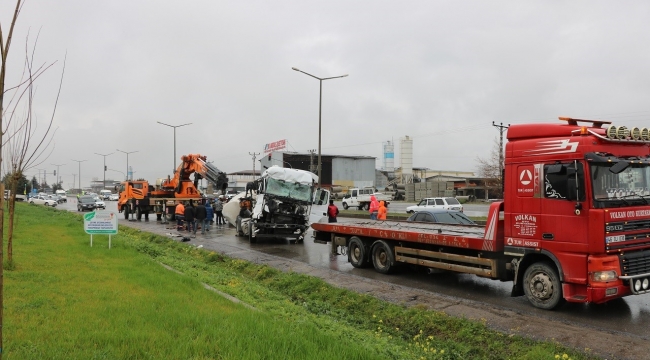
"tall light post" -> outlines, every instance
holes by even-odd
[[[294,67],[291,68],[294,70],[303,73],[314,78],[318,79],[320,84],[319,103],[319,114],[318,137],[318,165],[317,163],[318,171],[318,187],[321,188],[322,178],[321,174],[322,169],[321,154],[321,120],[322,98],[322,82],[325,80],[347,77],[349,74],[338,76],[323,78],[318,77],[298,69]]]
[[[111,155],[114,153],[107,154],[103,154],[95,153],[96,155],[103,156],[104,160],[104,164],[103,173],[104,174],[103,179],[103,185],[102,190],[106,189],[105,188],[105,174],[107,169],[105,159],[107,158],[105,157]]]
[[[138,152],[139,151],[134,151],[128,152],[117,149],[116,150],[118,151],[126,154],[127,158],[126,167],[127,171],[126,172],[125,180],[129,180],[128,176],[128,172],[129,166],[128,167],[129,161],[128,163],[129,154]]]
[[[58,174],[56,179],[57,183],[57,184],[60,183],[60,180],[58,180],[62,177],[60,175],[60,171],[59,167],[62,166],[67,165],[65,164],[50,164],[57,167],[57,174]]]
[[[81,185],[81,175],[80,166],[81,162],[84,162],[88,160],[76,160],[72,159],[72,161],[78,162],[79,168],[79,173],[78,171],[79,179],[79,188],[80,194],[82,190]]]
[[[172,127],[174,131],[173,130],[174,136],[174,158],[173,165],[174,163],[173,170],[174,171],[176,171],[176,164],[175,166],[176,158],[176,128],[188,125],[190,125],[193,123],[188,123],[180,125],[171,125],[157,121],[160,124],[170,127]]]

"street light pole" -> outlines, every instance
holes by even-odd
[[[67,165],[65,164],[50,164],[57,167],[57,174],[58,174],[56,179],[58,185],[59,182],[60,184],[60,178],[61,178],[60,174],[60,170],[59,167],[62,166]]]
[[[79,174],[78,172],[79,178],[79,188],[80,194],[82,190],[81,185],[81,175],[80,166],[81,162],[84,162],[88,160],[76,160],[72,159],[72,161],[78,162],[79,168]]]
[[[322,93],[322,82],[325,80],[347,77],[349,74],[338,76],[323,78],[318,77],[298,69],[294,67],[291,68],[294,70],[303,73],[314,78],[318,79],[320,84],[319,101],[319,113],[318,136],[318,165],[317,163],[318,171],[318,188],[321,188],[322,180],[321,144],[321,127]]]
[[[103,179],[103,185],[102,190],[105,190],[105,177],[106,169],[107,169],[105,160],[107,155],[108,156],[114,154],[114,153],[107,154],[103,154],[95,153],[96,155],[103,156],[104,160],[104,164],[103,173],[104,174]]]
[[[170,127],[172,127],[174,131],[174,158],[173,165],[174,163],[173,171],[176,171],[176,164],[175,166],[176,158],[176,128],[188,125],[190,125],[193,123],[188,123],[180,125],[171,125],[157,121],[157,123]]]
[[[129,154],[138,152],[139,151],[134,151],[128,152],[117,149],[116,150],[118,151],[126,154],[127,158],[127,163],[126,161],[127,166],[126,168],[127,170],[125,178],[127,181],[129,180],[128,175],[128,170],[129,168],[128,163]]]

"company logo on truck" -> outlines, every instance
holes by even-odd
[[[537,149],[530,150],[526,151],[527,154],[532,155],[547,155],[554,154],[571,153],[576,152],[579,144],[578,142],[571,142],[570,139],[564,139],[562,140],[556,140],[542,141],[537,144]]]

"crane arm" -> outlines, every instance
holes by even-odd
[[[210,163],[206,162],[207,157],[199,154],[189,154],[181,157],[182,162],[178,167],[174,174],[174,177],[163,182],[163,188],[172,189],[179,192],[182,187],[182,183],[191,181],[189,176],[193,173],[195,174],[194,181],[194,187],[196,188],[200,179],[205,178],[212,182],[216,187],[223,194],[228,185],[228,180],[226,174]]]

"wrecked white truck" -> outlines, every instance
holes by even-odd
[[[318,178],[315,174],[303,170],[282,168],[277,166],[272,166],[262,173],[260,178],[247,185],[247,191],[239,194],[232,199],[224,207],[223,214],[228,221],[236,226],[237,236],[247,236],[252,244],[259,238],[268,238],[285,239],[292,243],[303,241],[305,233],[309,228],[310,224],[319,220],[326,214],[329,198],[329,191],[321,189],[316,189]]]

